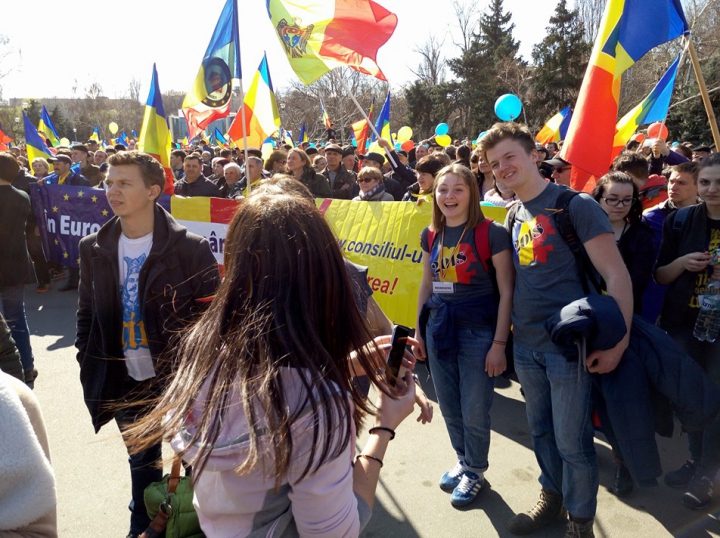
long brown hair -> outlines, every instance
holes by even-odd
[[[469,190],[468,220],[465,226],[465,230],[471,230],[481,223],[485,218],[480,206],[480,202],[479,191],[476,180],[470,169],[461,164],[453,163],[440,170],[436,175],[433,187],[433,204],[432,221],[430,227],[432,231],[438,232],[442,231],[445,225],[445,217],[440,210],[435,192],[439,182],[443,177],[449,174],[454,174],[460,177]]]
[[[304,408],[310,407],[313,416],[320,417],[313,424],[313,448],[301,478],[340,454],[351,441],[353,422],[358,429],[363,415],[372,410],[351,384],[350,352],[357,351],[357,360],[373,382],[386,392],[371,354],[371,334],[356,304],[352,287],[338,243],[330,228],[313,203],[277,188],[251,196],[241,204],[228,229],[225,246],[225,278],[208,310],[184,334],[174,351],[179,360],[178,371],[157,406],[129,431],[136,450],[141,450],[182,429],[185,417],[203,388],[203,408],[196,410],[195,430],[186,446],[199,448],[193,464],[195,477],[200,474],[219,437],[233,390],[239,396],[249,429],[250,445],[248,458],[237,469],[238,474],[249,472],[261,463],[272,460],[277,487],[288,472],[293,456],[291,429]],[[286,399],[287,393],[280,374],[284,368],[298,369],[304,399],[297,408]],[[271,454],[261,453],[261,440],[270,447]],[[351,414],[348,395],[355,405]]]

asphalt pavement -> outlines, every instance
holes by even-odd
[[[538,467],[532,452],[523,399],[517,383],[502,379],[497,386],[492,412],[492,437],[486,487],[475,502],[466,509],[458,510],[450,506],[449,495],[438,488],[437,481],[456,461],[437,405],[432,424],[422,425],[409,418],[401,425],[387,453],[379,484],[373,518],[362,536],[368,538],[438,538],[511,536],[504,524],[514,513],[532,508],[539,495]],[[124,538],[128,530],[129,472],[125,450],[117,428],[111,423],[95,435],[82,398],[74,345],[77,292],[58,293],[59,284],[54,282],[52,291],[36,295],[33,285],[26,288],[26,307],[38,375],[35,389],[43,409],[57,482],[59,537]],[[614,474],[611,452],[600,433],[596,439],[601,481],[595,530],[596,537],[663,537],[704,538],[720,535],[720,524],[713,514],[720,510],[720,501],[701,511],[689,510],[680,504],[681,491],[664,486],[635,490],[628,498],[620,499],[607,492]],[[686,438],[676,434],[672,439],[657,438],[665,471],[677,469],[687,457]],[[556,524],[533,535],[542,538],[562,538],[565,527]],[[434,392],[422,365],[417,370],[428,395],[434,400]]]

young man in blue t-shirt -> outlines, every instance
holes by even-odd
[[[547,182],[541,175],[536,164],[539,158],[534,139],[526,127],[515,123],[495,124],[481,140],[480,149],[496,178],[513,190],[520,201],[509,231],[513,241],[516,272],[513,312],[515,368],[525,394],[527,413],[533,439],[533,446],[541,471],[540,481],[542,490],[539,502],[530,512],[516,515],[508,523],[509,530],[516,534],[527,534],[565,516],[565,508],[569,513],[567,537],[592,538],[599,480],[594,447],[590,405],[591,373],[608,373],[616,368],[628,344],[633,309],[631,281],[616,244],[607,216],[599,205],[586,194],[575,196],[568,206],[571,222],[591,261],[605,282],[608,294],[614,298],[622,311],[628,330],[624,338],[612,349],[592,352],[587,356],[587,370],[563,356],[564,350],[553,343],[544,322],[569,303],[586,295],[572,252],[556,228],[553,216],[559,196],[567,187]]]

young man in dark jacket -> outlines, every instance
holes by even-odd
[[[149,155],[134,150],[110,156],[106,181],[108,202],[116,215],[95,234],[85,237],[80,244],[80,280],[76,346],[85,400],[96,432],[113,418],[122,431],[145,411],[148,404],[142,402],[163,390],[173,369],[172,356],[164,356],[171,338],[187,326],[212,298],[219,283],[217,263],[206,240],[189,232],[155,202],[163,190],[165,182],[163,167]],[[161,479],[163,470],[156,465],[161,458],[161,444],[129,457],[132,491],[130,537],[140,535],[150,523],[143,501],[143,492],[150,483]]]

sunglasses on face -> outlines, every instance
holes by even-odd
[[[558,167],[553,170],[558,173],[562,173],[567,170],[569,170],[573,167],[571,166],[567,166],[563,167]]]
[[[358,179],[357,182],[358,184],[365,183],[370,183],[375,180],[372,178],[365,178],[361,179]]]

